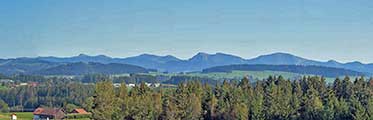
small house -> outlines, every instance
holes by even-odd
[[[33,112],[34,118],[34,120],[46,120],[50,119],[61,120],[65,117],[65,113],[63,109],[55,108],[38,108]]]
[[[70,114],[67,114],[66,118],[71,119],[76,119],[80,118],[78,119],[85,118],[90,119],[92,114],[91,113],[86,111],[87,110],[81,109],[73,109]]]
[[[70,113],[77,114],[91,114],[83,109],[75,109]]]

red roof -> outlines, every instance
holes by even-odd
[[[73,113],[84,114],[90,114],[88,112],[83,109],[75,109],[74,108]]]
[[[36,108],[38,109],[34,110],[33,114],[40,114],[45,110],[42,108]]]
[[[33,113],[33,114],[38,115],[54,115],[62,113],[64,113],[62,109],[52,108],[37,108]]]

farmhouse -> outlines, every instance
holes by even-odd
[[[91,114],[83,109],[75,109],[70,113],[75,114]]]
[[[65,117],[65,113],[62,109],[54,108],[38,108],[32,113],[34,114],[34,118],[32,119],[37,120],[45,120],[52,119],[61,120]]]

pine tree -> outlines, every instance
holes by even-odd
[[[336,105],[340,104],[337,102],[339,102],[336,96],[335,95],[333,90],[329,89],[328,93],[326,97],[326,102],[323,113],[323,119],[326,120],[334,120],[336,115],[335,116],[336,112],[335,114],[336,109],[335,111],[336,107],[335,109]]]
[[[343,96],[342,83],[342,81],[338,78],[337,77],[334,81],[333,86],[333,90],[334,90],[337,97],[340,98]]]
[[[251,86],[251,84],[248,78],[246,77],[244,77],[239,84],[239,86],[242,90],[243,92],[242,96],[243,94],[243,101],[246,105],[249,109],[251,104],[250,103],[253,99],[253,90]]]
[[[355,97],[351,97],[351,109],[352,115],[355,120],[367,120],[368,118],[368,114],[367,116],[366,110],[363,106]]]
[[[202,112],[201,103],[200,98],[199,98],[194,94],[189,94],[187,100],[188,104],[189,104],[185,110],[186,112],[186,116],[182,118],[184,119],[187,120],[197,120],[201,118]]]
[[[162,112],[160,116],[160,119],[163,120],[176,120],[181,118],[178,118],[178,110],[176,105],[173,101],[173,100],[172,96],[165,96],[162,103]]]
[[[94,102],[93,117],[94,119],[99,120],[108,120],[112,119],[116,105],[115,107],[115,95],[114,88],[111,81],[105,80],[105,81],[97,83],[96,85]]]
[[[116,111],[116,115],[118,119],[122,119],[128,116],[129,112],[129,107],[128,109],[129,104],[128,103],[130,99],[128,95],[128,91],[127,87],[125,83],[122,83],[120,87],[119,86],[118,97],[116,103],[117,106],[119,106],[117,110]]]
[[[155,111],[154,100],[152,94],[153,91],[144,83],[142,83],[138,86],[135,86],[130,92],[130,99],[128,104],[129,108],[129,116],[125,119],[155,119],[159,117],[157,116],[155,116],[156,110]]]
[[[292,95],[292,88],[290,80],[285,80],[280,76],[278,79],[278,85],[279,91],[278,98],[279,110],[278,108],[279,114],[279,118],[282,119],[288,119],[291,115],[293,112],[292,105],[291,107]]]
[[[217,109],[216,111],[217,117],[215,118],[220,119],[228,119],[229,117],[229,113],[232,106],[231,102],[233,98],[232,92],[234,92],[230,89],[232,89],[232,86],[226,81],[225,80],[221,86],[217,86],[215,92],[216,92],[215,94],[218,100],[217,105]]]
[[[258,81],[256,84],[255,89],[253,101],[251,103],[251,108],[250,113],[251,111],[250,119],[257,120],[264,120],[265,118],[264,109],[263,105],[264,107],[264,95],[263,97],[264,92],[263,87],[263,83],[262,83]]]
[[[162,91],[158,92],[160,93],[153,93],[152,97],[152,101],[151,99],[153,106],[154,110],[153,111],[153,117],[155,118],[159,118],[160,114],[161,116],[162,110]]]
[[[305,100],[305,106],[304,104],[305,109],[303,117],[305,119],[322,119],[321,111],[323,110],[323,105],[322,101],[319,96],[317,91],[313,88],[309,88],[309,89],[306,94]]]
[[[351,98],[349,97],[353,95],[352,86],[352,84],[349,77],[347,76],[343,79],[342,84],[342,98],[347,99]]]
[[[299,80],[295,80],[293,83],[292,88],[293,89],[292,92],[291,100],[290,104],[292,109],[291,112],[291,117],[292,119],[296,119],[299,118],[300,114],[299,111],[301,110],[301,106],[302,102],[303,92],[302,87]]]
[[[367,112],[369,119],[370,120],[372,120],[373,118],[373,96],[370,96],[368,101],[369,101],[366,107]]]
[[[247,108],[246,104],[242,103],[234,103],[234,104],[231,109],[233,109],[230,112],[231,115],[230,115],[229,119],[236,120],[248,120],[248,116],[249,112],[248,107]]]
[[[352,116],[349,111],[349,106],[345,99],[341,98],[340,100],[339,98],[339,102],[336,102],[339,104],[335,105],[335,119],[340,120],[346,120],[353,119]]]
[[[202,109],[205,110],[204,113],[204,119],[211,120],[211,119],[215,119],[216,115],[215,115],[217,104],[217,100],[214,93],[212,92],[211,87],[208,86],[210,85],[205,84],[204,87],[204,92],[202,105]]]

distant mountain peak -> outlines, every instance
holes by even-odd
[[[194,56],[206,56],[210,55],[210,54],[203,52],[199,52]]]
[[[111,57],[104,55],[98,55],[94,57],[108,58],[112,58]]]
[[[151,54],[149,54],[145,53],[138,56],[134,56],[137,57],[141,57],[156,58],[161,58],[168,59],[179,60],[179,59],[171,55],[160,56]]]
[[[203,52],[199,52],[194,56],[192,57],[202,57],[217,56],[228,56],[233,57],[237,57],[239,56],[235,56],[233,55],[220,52],[214,53],[216,54],[211,54]]]
[[[193,61],[198,60],[204,59],[208,59],[208,57],[212,55],[209,54],[204,52],[199,52],[191,58],[189,60]]]
[[[264,56],[282,56],[293,57],[297,57],[294,55],[289,53],[281,52],[278,52],[274,53],[266,55]]]
[[[232,55],[220,52],[218,52],[214,55],[223,55],[232,56]]]
[[[149,56],[156,57],[158,55],[155,55],[151,54],[145,53],[138,56]]]
[[[331,60],[327,61],[327,63],[340,63],[338,61],[334,60]]]
[[[88,57],[89,55],[81,53],[81,54],[78,55],[78,57]]]

